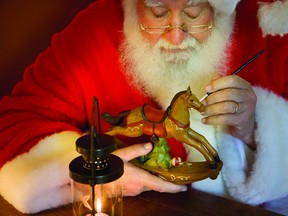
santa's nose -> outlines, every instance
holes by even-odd
[[[166,38],[171,44],[176,45],[180,45],[189,35],[190,34],[186,32],[183,28],[179,27],[175,26],[177,27],[173,27],[170,31],[166,33]]]
[[[184,26],[184,29],[183,26],[185,22],[186,21],[182,18],[180,13],[172,13],[170,18],[169,21],[171,27],[167,33],[165,34],[166,38],[171,44],[176,45],[180,45],[188,36],[189,38],[189,34],[186,30]]]

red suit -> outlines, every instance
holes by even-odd
[[[145,102],[153,102],[128,84],[124,75],[120,70],[118,48],[122,38],[123,13],[120,1],[114,0],[98,0],[78,15],[70,25],[63,31],[54,36],[50,47],[39,55],[35,62],[26,69],[23,79],[13,90],[10,96],[4,97],[0,103],[0,173],[0,193],[20,211],[30,213],[65,204],[70,202],[70,194],[68,168],[69,162],[77,155],[75,150],[75,140],[83,133],[89,129],[91,116],[92,97],[96,95],[100,103],[100,111],[115,114],[121,111],[141,106]],[[279,36],[279,34],[273,36],[268,32],[264,37],[262,29],[258,25],[259,20],[256,16],[259,5],[250,0],[243,0],[236,7],[237,16],[232,48],[229,52],[231,57],[229,74],[236,69],[259,51],[265,48],[265,53],[242,71],[239,75],[254,85],[258,99],[256,113],[257,130],[255,135],[258,148],[252,168],[255,173],[250,177],[246,177],[243,158],[233,143],[240,142],[220,128],[217,132],[215,144],[224,163],[221,179],[224,179],[222,185],[235,199],[252,204],[257,204],[288,195],[288,177],[284,170],[288,170],[288,163],[281,152],[288,152],[288,145],[283,142],[287,140],[288,122],[288,35]],[[103,133],[110,126],[102,120],[101,124]],[[183,154],[183,148],[177,149],[173,147],[174,154]],[[14,195],[11,191],[17,190],[19,195]],[[274,172],[270,167],[279,167]],[[263,188],[272,188],[263,192]],[[216,193],[221,194],[217,188]]]

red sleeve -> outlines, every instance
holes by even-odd
[[[55,58],[52,49],[48,49],[37,59],[35,63],[26,70],[23,80],[14,89],[11,95],[3,98],[0,103],[0,134],[1,138],[0,147],[1,152],[0,163],[0,167],[8,160],[20,153],[26,152],[42,138],[53,133],[65,130],[81,131],[77,128],[85,128],[85,110],[80,97],[74,96],[81,90],[71,76],[66,76],[60,68]]]
[[[111,58],[117,54],[116,52],[103,52],[111,46],[116,47],[115,41],[119,40],[119,23],[121,23],[121,4],[117,1],[99,0],[80,13],[65,30],[53,36],[51,46],[39,55],[35,62],[26,69],[24,73],[23,80],[17,84],[10,95],[2,98],[0,102],[0,168],[8,161],[20,154],[28,151],[42,139],[48,135],[62,131],[68,130],[73,131],[86,131],[89,127],[89,117],[91,109],[92,95],[97,95],[100,91],[94,83],[101,83],[94,78],[98,76],[97,71],[103,68],[111,69],[105,66],[107,62],[102,63],[96,57],[110,56],[106,60],[112,62]],[[105,25],[97,25],[97,21],[102,22],[99,18],[110,13],[113,18],[108,20],[109,24]],[[99,41],[98,37],[104,38],[108,41]],[[91,101],[87,106],[87,100]],[[113,64],[108,66],[115,67]],[[103,72],[107,74],[107,70]]]
[[[286,65],[285,63],[286,67],[286,70],[287,68],[285,75],[285,81],[284,88],[284,92],[283,96],[288,100],[288,58],[286,61]]]

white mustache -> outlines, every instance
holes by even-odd
[[[197,40],[195,38],[191,38],[184,40],[181,44],[177,45],[172,44],[166,40],[161,38],[155,45],[156,50],[157,49],[161,48],[160,49],[172,50],[176,49],[185,50],[190,50],[198,48],[199,44]]]
[[[191,38],[184,40],[181,44],[177,45],[172,44],[168,41],[162,38],[153,46],[155,47],[151,48],[155,51],[155,58],[159,58],[163,60],[163,61],[167,63],[178,64],[182,64],[182,65],[186,64],[190,57],[193,52],[196,53],[199,46],[199,44],[197,40],[193,38]]]

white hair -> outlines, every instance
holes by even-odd
[[[143,2],[146,6],[150,7],[154,7],[163,6],[163,3],[159,0],[143,0]],[[187,5],[194,5],[205,2],[209,2],[206,0],[188,0]]]
[[[161,6],[164,4],[158,0],[144,0],[143,2],[146,6],[151,7],[156,7]]]

